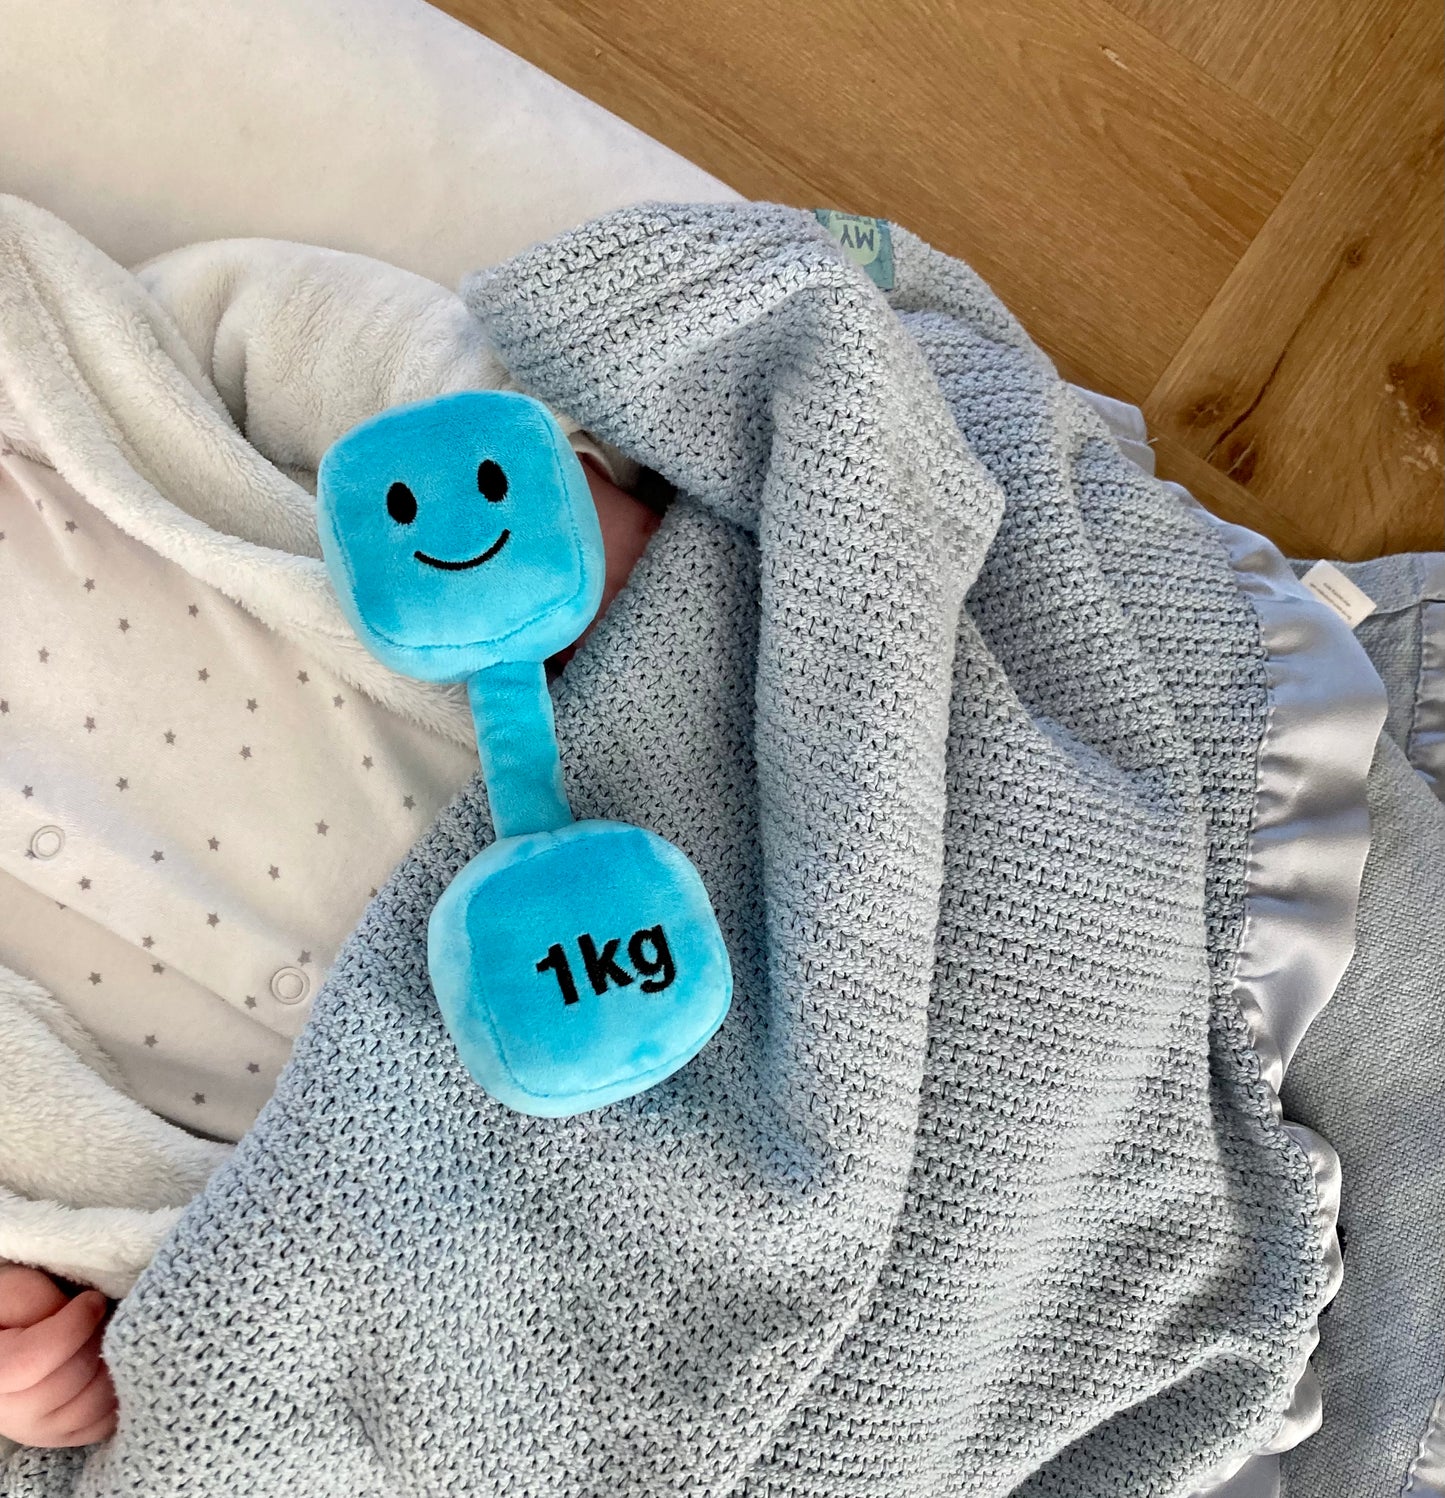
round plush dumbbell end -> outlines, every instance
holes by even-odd
[[[428,959],[433,989],[461,1058],[478,1084],[499,1101],[523,1113],[556,1117],[590,1111],[653,1087],[691,1060],[719,1028],[731,1002],[732,977],[726,948],[700,876],[684,855],[667,841],[643,829],[614,822],[584,821],[553,830],[499,840],[470,862],[445,891],[429,920]]]

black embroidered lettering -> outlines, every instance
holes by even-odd
[[[564,948],[560,943],[555,943],[548,948],[547,956],[536,964],[536,970],[540,973],[552,970],[555,974],[566,1005],[578,1002],[578,993]]]
[[[605,942],[600,955],[590,935],[582,934],[577,939],[588,977],[595,992],[599,995],[604,994],[610,982],[620,987],[631,985],[633,977],[615,962],[614,955],[621,944],[620,937]]]
[[[660,992],[669,987],[676,977],[676,968],[663,927],[659,924],[650,928],[643,928],[632,935],[628,947],[628,953],[635,967],[644,979],[640,986],[644,993]],[[650,955],[643,950],[650,944]]]

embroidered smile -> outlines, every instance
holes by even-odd
[[[510,533],[509,529],[504,529],[496,540],[486,551],[470,559],[455,561],[435,558],[418,550],[414,552],[414,558],[425,564],[442,570],[453,571],[467,570],[482,565],[499,553],[509,538]]]

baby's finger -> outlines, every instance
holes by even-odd
[[[56,1313],[30,1327],[0,1331],[0,1396],[29,1389],[60,1367],[84,1347],[106,1315],[108,1304],[104,1295],[96,1291],[86,1291],[72,1299]]]
[[[117,1412],[113,1409],[110,1413],[85,1430],[73,1433],[56,1443],[72,1447],[87,1446],[109,1438],[116,1430],[118,1419]]]
[[[68,1297],[51,1276],[39,1270],[25,1266],[7,1264],[0,1266],[0,1329],[29,1326],[55,1313],[63,1307]]]
[[[29,1388],[8,1396],[6,1400],[7,1411],[38,1422],[46,1419],[60,1411],[88,1387],[102,1368],[100,1352],[103,1329],[98,1327],[84,1346],[61,1366]]]
[[[114,1417],[116,1410],[116,1396],[108,1373],[102,1368],[85,1388],[65,1405],[39,1423],[41,1428],[53,1444],[73,1445],[88,1444],[75,1438]]]

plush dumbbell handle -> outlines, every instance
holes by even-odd
[[[558,829],[574,821],[563,783],[551,700],[543,663],[522,661],[498,663],[467,678],[468,695],[476,727],[479,755],[497,838],[505,838]]]

